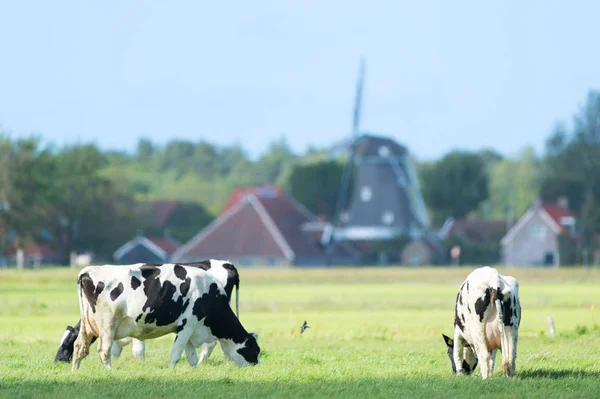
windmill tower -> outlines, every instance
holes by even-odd
[[[323,244],[334,246],[336,242],[347,241],[368,241],[391,240],[400,236],[420,237],[429,227],[429,220],[421,193],[414,165],[407,148],[388,137],[368,133],[360,130],[360,121],[364,80],[364,63],[361,59],[353,114],[352,139],[344,146],[348,154],[336,206],[336,215],[330,228],[323,233]]]

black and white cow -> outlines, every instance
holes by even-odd
[[[215,276],[225,288],[226,294],[231,301],[234,286],[236,289],[236,313],[239,318],[239,285],[240,281],[239,274],[234,265],[227,261],[210,259],[198,262],[186,263],[179,263],[186,266],[196,267],[214,274]],[[54,360],[55,363],[59,361],[66,362],[71,362],[74,349],[74,343],[79,333],[81,320],[73,327],[68,325],[61,340],[60,345]],[[127,337],[119,340],[115,340],[112,347],[112,356],[118,359],[124,346],[133,343],[132,348],[132,352],[135,357],[143,360],[145,356],[145,345],[143,341],[131,337]],[[200,362],[207,360],[215,346],[217,342],[202,344],[201,351]],[[197,363],[197,356],[194,349],[193,361]],[[93,336],[91,343],[95,342],[97,337]],[[162,264],[151,264],[157,266]]]
[[[232,263],[225,261],[210,259],[197,262],[187,263],[179,263],[185,266],[197,267],[214,274],[215,276],[225,288],[226,294],[231,301],[234,286],[236,289],[236,314],[239,318],[239,288],[240,280],[238,271]],[[74,327],[68,325],[62,338],[57,352],[54,361],[71,362],[74,349],[74,343],[79,333],[80,325],[80,320]],[[145,357],[145,345],[143,341],[131,337],[127,337],[119,340],[115,340],[112,347],[112,356],[118,359],[124,346],[133,343],[132,348],[132,352],[135,357],[143,360]],[[201,350],[200,362],[207,360],[215,347],[216,342],[203,344]],[[195,363],[198,362],[195,349],[191,360]],[[91,343],[95,342],[97,337],[93,336]],[[155,266],[159,266],[162,264],[150,264]]]
[[[454,337],[450,338],[443,334],[454,373],[461,374],[469,374],[474,371],[479,361],[483,380],[487,378],[492,374],[497,350],[502,352],[502,368],[504,376],[509,377],[514,376],[517,351],[518,333],[521,317],[521,309],[518,292],[519,288],[519,283],[514,277],[501,275],[495,269],[488,267],[481,267],[470,273],[460,287],[456,298],[454,328]]]
[[[227,358],[239,366],[259,363],[260,348],[257,343],[257,335],[246,331],[229,306],[229,299],[223,286],[214,274],[194,266],[177,264],[153,265],[138,264],[125,266],[106,265],[85,267],[79,274],[78,281],[81,321],[79,334],[74,344],[73,369],[79,368],[80,360],[89,354],[89,347],[94,336],[98,337],[98,352],[105,367],[110,368],[110,350],[114,340],[130,337],[142,340],[155,338],[171,333],[176,333],[176,339],[172,349],[170,366],[174,367],[185,348],[189,363],[193,366],[191,351],[195,355],[195,348],[218,340]]]

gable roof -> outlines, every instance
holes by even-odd
[[[566,226],[563,223],[563,217],[567,217],[574,218],[574,213],[567,208],[553,204],[544,204],[543,206],[535,205],[529,208],[527,211],[518,221],[506,234],[501,240],[501,244],[505,245],[508,242],[514,239],[518,232],[523,229],[532,218],[538,213],[555,234],[558,234],[567,230]]]
[[[282,195],[283,191],[280,187],[267,185],[262,186],[244,187],[235,188],[229,198],[220,214],[223,214],[229,210],[239,202],[249,195],[254,195],[258,197],[274,197]]]
[[[317,217],[281,189],[277,188],[262,196],[260,190],[236,191],[235,196],[250,192],[236,202],[231,202],[221,215],[172,255],[174,260],[181,261],[209,257],[269,257],[284,258],[290,262],[299,257],[324,257],[324,250],[319,244],[318,236],[302,227],[308,223],[317,222]]]
[[[163,259],[167,259],[167,257],[175,252],[180,246],[176,241],[166,237],[150,237],[138,236],[135,238],[127,242],[120,247],[113,253],[113,258],[118,259],[122,257],[137,246],[141,245],[145,247],[156,255]]]
[[[155,226],[160,227],[164,227],[168,222],[179,204],[179,201],[173,200],[156,200],[158,201],[137,202],[135,205],[136,209],[140,211],[144,216],[150,219]]]
[[[490,240],[499,240],[505,233],[506,225],[504,221],[499,220],[481,219],[463,219],[455,220],[451,218],[444,224],[440,233],[442,238],[445,239],[451,236],[459,235],[473,242],[482,242]]]

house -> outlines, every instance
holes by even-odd
[[[237,189],[233,192],[223,212],[216,219],[173,254],[173,261],[186,262],[209,258],[226,259],[241,265],[267,265],[272,266],[307,265],[324,265],[328,263],[328,255],[333,256],[338,262],[352,262],[358,259],[358,254],[347,245],[338,247],[334,254],[326,254],[325,250],[320,241],[325,224],[307,209],[280,188],[267,186]]]
[[[438,237],[442,240],[446,248],[445,259],[449,259],[450,251],[452,247],[457,246],[460,250],[460,258],[455,261],[461,264],[497,264],[500,260],[501,256],[500,251],[500,241],[506,232],[506,222],[501,220],[483,219],[458,219],[448,218],[438,233]]]
[[[506,221],[486,219],[460,219],[448,218],[440,230],[439,235],[442,240],[446,240],[450,238],[457,238],[475,243],[481,243],[494,241],[498,241],[506,234]]]
[[[404,246],[401,252],[400,257],[401,264],[414,266],[419,265],[430,265],[439,264],[444,261],[446,249],[436,237],[424,236],[413,240]]]
[[[555,203],[542,204],[537,200],[508,232],[501,240],[501,246],[504,263],[508,265],[531,266],[535,265],[556,266],[560,265],[559,243],[558,238],[559,234],[564,233],[574,236],[575,230],[575,214],[569,209],[567,199],[562,197]]]
[[[180,247],[180,244],[172,238],[167,236],[163,237],[150,236],[148,237],[139,234],[134,239],[127,242],[120,247],[113,253],[113,257],[116,263],[121,264],[130,264],[146,262],[169,262],[173,253]]]

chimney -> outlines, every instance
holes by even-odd
[[[559,196],[557,200],[557,204],[561,207],[565,209],[568,209],[569,205],[568,202],[568,198],[565,196]]]

